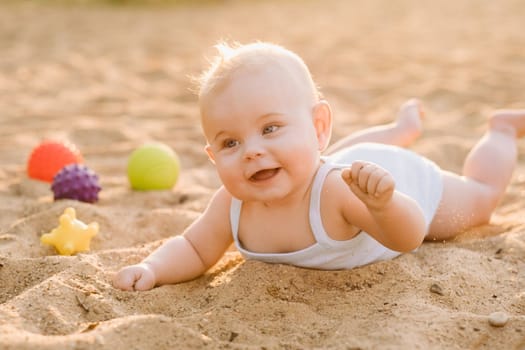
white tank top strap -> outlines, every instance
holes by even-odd
[[[342,167],[329,162],[327,158],[323,157],[321,165],[318,170],[313,182],[310,198],[309,214],[310,226],[316,240],[319,244],[326,245],[332,245],[333,240],[329,237],[324,228],[321,216],[321,194],[324,182],[329,172],[333,169],[337,169]]]
[[[235,243],[238,247],[240,246],[240,242],[238,238],[238,231],[240,218],[240,214],[242,205],[242,201],[236,198],[232,197],[231,201],[230,210],[230,223],[232,231],[233,238],[235,242]]]

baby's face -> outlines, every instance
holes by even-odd
[[[307,88],[300,78],[279,67],[267,67],[269,68],[245,69],[235,72],[231,80],[220,90],[207,98],[202,107],[202,119],[203,129],[208,142],[207,150],[226,189],[235,197],[245,201],[258,200],[267,202],[283,200],[307,187],[319,164],[319,144],[312,118],[313,101],[309,96]]]

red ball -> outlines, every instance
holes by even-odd
[[[72,143],[53,141],[45,141],[33,149],[28,161],[27,172],[29,177],[47,182],[51,182],[60,169],[69,164],[84,162],[78,149]]]

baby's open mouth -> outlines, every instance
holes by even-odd
[[[250,178],[251,181],[262,181],[267,180],[273,177],[279,172],[280,168],[274,168],[272,169],[267,169],[261,170],[252,175]]]

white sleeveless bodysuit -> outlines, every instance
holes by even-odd
[[[355,160],[364,160],[374,162],[390,172],[396,181],[396,190],[408,195],[418,203],[424,213],[427,229],[439,205],[443,188],[440,170],[436,164],[408,150],[393,146],[371,143],[362,143],[343,150],[323,159],[324,160],[316,174],[312,187],[309,212],[310,225],[316,242],[307,248],[297,251],[286,253],[258,253],[249,251],[243,248],[238,237],[239,220],[242,207],[242,201],[232,197],[230,212],[230,218],[233,237],[236,247],[246,259],[253,259],[271,263],[280,263],[309,268],[332,270],[343,269],[349,269],[377,261],[391,259],[402,253],[387,248],[363,231],[351,239],[343,241],[330,239],[323,226],[320,211],[320,198],[324,181],[328,173],[334,169],[341,169],[347,167]]]

